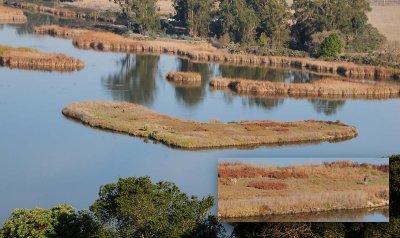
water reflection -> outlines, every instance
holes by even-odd
[[[114,100],[131,102],[148,105],[153,102],[157,92],[156,79],[159,73],[158,67],[160,56],[148,55],[131,55],[127,54],[126,56],[117,61],[118,71],[103,78],[101,80],[103,84],[111,93]]]
[[[370,209],[369,208],[363,209],[358,209],[335,211],[324,212],[314,213],[292,214],[284,215],[277,215],[258,217],[236,218],[224,218],[220,220],[227,222],[389,222],[389,208],[385,207],[386,208],[382,208]]]
[[[335,115],[339,109],[343,107],[346,101],[344,100],[328,100],[314,99],[309,100],[309,101],[313,106],[316,112],[325,114],[326,116]]]

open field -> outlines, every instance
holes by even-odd
[[[194,61],[205,62],[227,63],[239,65],[280,66],[285,66],[306,69],[316,72],[336,74],[342,75],[348,77],[361,78],[390,78],[398,76],[399,72],[391,68],[374,66],[362,65],[346,62],[330,62],[307,58],[268,56],[260,56],[245,54],[231,54],[213,47],[210,43],[204,42],[192,42],[172,40],[135,40],[123,37],[123,36],[108,32],[87,30],[77,34],[71,33],[73,44],[79,48],[118,52],[141,52],[163,54],[171,54],[187,58]],[[43,33],[51,31],[51,35],[57,37],[65,37],[65,32],[72,32],[76,33],[77,29],[63,27],[51,25],[41,26],[38,32]]]
[[[400,17],[400,5],[391,5],[387,6],[372,6],[372,11],[367,13],[370,23],[374,26],[391,41],[400,41],[400,29],[399,25]]]
[[[160,114],[140,105],[129,103],[97,102],[83,102],[70,104],[63,109],[63,114],[68,117],[79,121],[90,126],[150,139],[161,142],[169,146],[190,149],[197,149],[250,146],[255,147],[263,145],[309,143],[324,141],[332,141],[349,139],[354,137],[358,134],[355,128],[339,122],[313,121],[282,122],[266,121],[245,121],[224,123],[217,121],[213,121],[209,123],[204,123],[192,121],[188,121]]]
[[[7,46],[0,46],[0,66],[23,69],[39,70],[50,71],[73,71],[81,69],[84,67],[84,63],[81,60],[70,57],[63,54],[56,54],[41,52],[34,49],[28,48],[15,48]]]
[[[0,5],[0,23],[25,23],[27,22],[27,18],[24,14],[22,10],[6,7]]]
[[[287,214],[317,212],[334,210],[367,208],[388,206],[389,202],[389,164],[375,165],[365,163],[360,164],[349,161],[337,161],[314,165],[308,165],[279,167],[255,165],[238,162],[220,162],[218,170],[218,214],[220,218],[229,217],[246,217],[279,214]],[[364,184],[364,177],[368,178]]]
[[[333,79],[329,78],[325,79],[317,80],[311,83],[290,83],[263,81],[259,80],[222,78],[212,78],[209,83],[213,88],[226,90],[229,89],[239,94],[261,96],[274,96],[328,98],[367,98],[371,99],[376,98],[381,98],[400,97],[400,86],[395,84],[389,85],[373,82],[375,83],[369,83],[353,82],[337,79]]]

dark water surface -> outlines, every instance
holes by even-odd
[[[174,182],[187,193],[200,196],[217,194],[217,159],[227,157],[273,157],[277,158],[294,157],[378,157],[400,152],[398,121],[400,117],[400,100],[336,100],[256,99],[213,90],[208,87],[208,77],[215,75],[292,82],[305,82],[319,77],[295,70],[278,70],[249,67],[220,66],[211,64],[196,64],[171,56],[141,56],[80,50],[73,47],[70,40],[59,39],[31,34],[32,25],[52,23],[52,18],[31,16],[28,25],[12,26],[0,25],[0,44],[23,47],[31,47],[48,52],[61,52],[82,59],[87,66],[79,72],[67,73],[28,71],[0,67],[0,221],[4,220],[15,207],[50,207],[60,203],[68,203],[80,209],[87,208],[97,197],[99,185],[113,182],[122,177],[149,175],[154,181],[165,180]],[[235,149],[200,151],[182,151],[169,148],[161,144],[145,143],[142,139],[96,130],[66,119],[61,114],[62,107],[70,103],[85,100],[115,100],[139,103],[159,112],[190,120],[208,121],[216,117],[223,121],[263,119],[286,121],[310,119],[337,120],[358,127],[359,137],[344,142],[276,147],[264,147],[253,150],[241,150]],[[188,70],[200,72],[206,79],[199,89],[177,88],[164,79],[166,72],[176,70]]]

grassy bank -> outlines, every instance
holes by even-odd
[[[79,70],[83,68],[84,64],[81,60],[70,57],[63,54],[53,54],[49,53],[41,52],[37,50],[29,48],[17,48],[6,46],[0,46],[0,66],[22,69],[40,70],[49,71],[70,71]]]
[[[354,163],[350,161],[337,161],[337,162],[314,165],[292,166],[286,167],[258,166],[241,163],[220,163],[218,171],[218,213],[220,217],[241,217],[277,214],[284,214],[316,212],[345,209],[353,209],[388,206],[389,202],[389,168],[388,164],[378,165]],[[365,185],[363,179],[367,175],[368,181]]]
[[[213,78],[209,81],[211,86],[216,89],[229,89],[239,94],[262,96],[275,96],[302,97],[333,98],[379,98],[400,97],[400,86],[394,84],[392,85],[377,83],[369,83],[353,82],[337,79],[332,79],[330,78],[313,81],[312,83],[292,83],[274,82],[257,80],[224,78]]]
[[[305,143],[309,143],[325,141],[332,141],[349,139],[356,136],[357,132],[355,128],[339,122],[311,121],[285,122],[261,121],[246,121],[223,123],[216,121],[205,123],[184,120],[163,115],[136,104],[126,103],[98,102],[84,102],[67,105],[63,110],[63,115],[77,120],[93,127],[110,130],[135,136],[147,138],[158,141],[170,146],[189,149],[197,149],[250,146],[254,147],[264,145]]]
[[[24,14],[22,10],[12,8],[1,6],[0,7],[0,23],[25,23],[27,22],[27,18]]]
[[[273,56],[261,56],[246,54],[230,54],[223,50],[217,49],[208,43],[202,42],[194,42],[170,40],[133,40],[113,33],[98,31],[84,31],[78,34],[76,29],[67,28],[53,25],[40,27],[40,32],[44,33],[48,32],[46,28],[51,29],[52,36],[63,37],[70,34],[74,45],[79,48],[119,52],[142,52],[164,54],[172,54],[200,62],[205,62],[226,63],[238,65],[277,66],[285,66],[306,69],[316,72],[336,74],[354,78],[392,78],[397,73],[395,69],[376,66],[362,65],[346,62],[337,62],[323,61],[310,58],[287,57]]]

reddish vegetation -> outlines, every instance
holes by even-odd
[[[400,86],[396,85],[389,85],[381,83],[371,83],[351,82],[346,80],[336,79],[323,79],[310,83],[289,83],[244,79],[218,78],[212,78],[210,82],[211,86],[217,89],[223,89],[228,88],[236,93],[261,96],[264,95],[277,95],[293,97],[350,97],[365,98],[400,97]]]
[[[316,60],[309,58],[281,57],[273,56],[260,56],[244,54],[230,54],[217,49],[208,43],[197,43],[169,40],[154,40],[142,41],[129,39],[119,35],[107,32],[90,31],[73,37],[73,44],[80,48],[89,48],[106,51],[127,52],[146,52],[162,54],[172,54],[198,61],[208,62],[227,63],[243,65],[275,65],[290,66],[300,68],[305,68],[313,71],[331,73],[344,75],[348,77],[360,77],[364,78],[368,77],[391,78],[395,74],[395,70],[391,68],[361,65],[345,62],[331,62]],[[69,31],[69,28],[64,29]]]
[[[252,181],[247,184],[247,187],[251,187],[259,189],[270,190],[283,190],[288,188],[288,186],[286,183],[276,182],[257,181]]]
[[[377,164],[361,163],[350,161],[335,161],[333,162],[324,162],[324,164],[326,167],[335,168],[370,168],[386,173],[389,171],[389,165],[387,164],[375,165]]]
[[[264,177],[277,179],[298,178],[306,178],[309,176],[305,171],[294,169],[294,167],[288,167],[282,168],[278,170],[269,170],[264,168],[241,163],[237,162],[238,163],[221,163],[218,168],[218,177],[223,178],[249,178]]]

